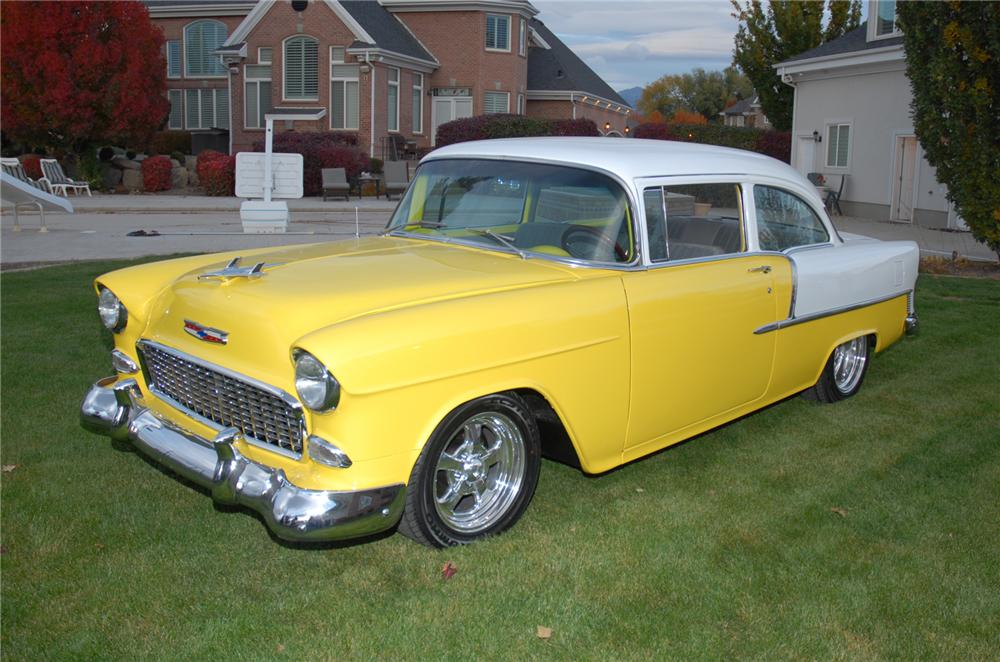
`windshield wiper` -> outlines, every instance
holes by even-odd
[[[488,237],[509,248],[518,254],[523,259],[528,259],[527,253],[515,245],[511,240],[504,236],[487,229],[469,229],[469,231],[479,235]]]

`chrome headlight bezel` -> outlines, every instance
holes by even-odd
[[[339,383],[321,361],[305,350],[295,349],[292,353],[294,368],[294,377],[296,392],[301,402],[312,411],[325,412],[335,410],[339,403],[341,391]]]
[[[128,315],[127,310],[115,294],[108,287],[100,286],[99,290],[98,309],[98,313],[103,325],[108,329],[114,333],[118,333],[126,327],[128,319]]]

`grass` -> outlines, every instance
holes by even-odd
[[[922,333],[878,356],[858,397],[829,407],[794,398],[692,441],[599,477],[588,477],[563,465],[545,461],[538,492],[524,519],[505,536],[463,549],[429,550],[396,535],[345,546],[297,547],[276,543],[249,514],[213,508],[210,499],[139,458],[77,427],[78,401],[94,379],[109,373],[110,337],[99,327],[89,280],[118,263],[87,263],[2,276],[2,465],[18,465],[2,474],[2,648],[5,659],[126,658],[452,659],[495,658],[625,659],[672,658],[995,659],[1000,644],[1000,282],[923,275],[917,290]],[[450,560],[458,569],[453,578],[444,580],[440,568]],[[553,629],[551,640],[536,637],[539,624]]]

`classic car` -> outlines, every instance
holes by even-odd
[[[801,392],[828,403],[856,394],[875,355],[917,327],[913,296],[918,260],[917,245],[840,234],[831,223],[815,188],[791,167],[760,154],[695,144],[608,138],[541,138],[471,142],[440,148],[423,159],[382,235],[327,243],[179,258],[115,271],[95,279],[100,318],[114,336],[113,375],[97,382],[85,397],[80,414],[85,427],[133,444],[148,456],[209,491],[216,500],[257,510],[277,537],[296,541],[358,538],[393,528],[428,546],[464,544],[507,530],[523,515],[536,489],[542,456],[553,457],[593,474],[604,472]]]

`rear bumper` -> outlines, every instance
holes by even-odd
[[[260,513],[268,526],[278,537],[293,541],[337,540],[364,536],[388,529],[397,523],[402,514],[405,492],[403,484],[358,491],[330,491],[305,489],[290,483],[283,470],[262,465],[243,456],[235,446],[241,433],[234,428],[225,428],[210,440],[191,433],[157,415],[143,404],[141,392],[133,378],[116,383],[115,376],[98,381],[85,396],[81,408],[81,423],[84,428],[123,441],[129,441],[146,455],[191,481],[208,489],[218,503],[243,505]]]
[[[909,313],[904,321],[904,328],[906,336],[913,336],[917,334],[919,329],[919,324],[917,316],[915,313]]]

